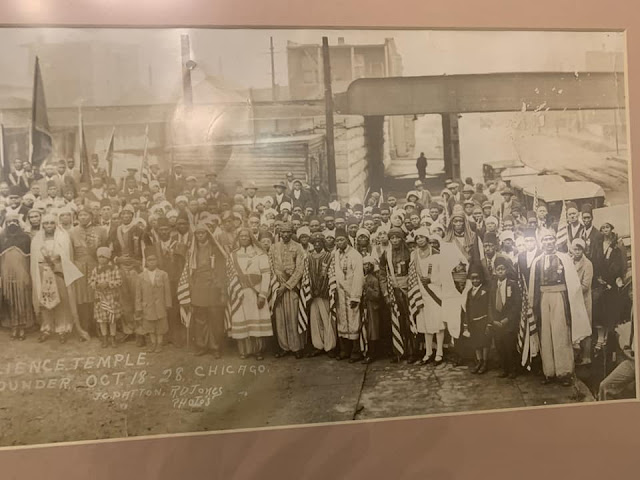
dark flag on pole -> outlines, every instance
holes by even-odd
[[[114,145],[115,126],[112,130],[111,136],[108,144],[107,151],[105,157],[108,171],[108,175],[111,179],[112,175],[113,165]]]
[[[31,162],[34,167],[40,167],[52,152],[53,147],[48,118],[43,82],[38,57],[36,57],[35,66],[32,108],[31,135]]]
[[[88,154],[87,150],[83,126],[82,112],[80,108],[79,113],[79,130],[80,172],[80,183],[86,183],[91,185],[91,171]]]

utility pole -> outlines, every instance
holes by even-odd
[[[334,130],[333,105],[331,77],[330,55],[328,41],[328,37],[322,37],[322,38],[322,46],[324,78],[325,111],[326,121],[326,136],[327,162],[329,189],[331,194],[337,194],[336,168],[335,159]]]
[[[274,54],[274,50],[273,37],[270,37],[270,49],[271,71],[272,93],[272,101],[276,101],[278,96],[277,93],[277,87],[275,79],[275,69]]]
[[[615,141],[616,153],[618,156],[620,152],[619,145],[618,119],[619,107],[618,105],[613,112],[614,123],[615,137]],[[613,66],[613,71],[616,89],[616,93],[618,89],[617,63],[615,54],[614,53]]]
[[[189,34],[181,34],[181,47],[182,67],[183,89],[184,104],[190,107],[193,103],[193,98],[191,78],[191,73],[190,42]]]

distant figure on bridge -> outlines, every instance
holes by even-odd
[[[419,157],[417,159],[416,165],[418,172],[419,179],[422,181],[426,178],[427,158],[425,157],[423,152],[421,152]]]

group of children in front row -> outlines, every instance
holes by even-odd
[[[141,273],[137,274],[135,293],[135,320],[141,325],[141,329],[148,338],[151,352],[160,352],[163,341],[163,337],[168,331],[168,318],[167,311],[172,305],[171,291],[168,274],[162,270],[158,269],[158,260],[155,250],[150,249],[146,252],[145,267]],[[119,269],[111,262],[111,250],[107,247],[99,247],[97,251],[98,266],[91,273],[89,284],[95,293],[94,310],[94,318],[99,325],[103,348],[109,345],[115,346],[116,328],[116,320],[120,318],[122,313],[122,308],[119,298],[122,281],[122,276]]]
[[[516,377],[518,369],[518,360],[516,352],[516,341],[521,311],[521,295],[518,283],[507,276],[509,266],[507,258],[497,257],[495,267],[495,285],[484,282],[484,270],[479,266],[470,268],[469,275],[471,286],[468,292],[462,322],[463,334],[476,356],[476,363],[471,373],[484,374],[488,369],[488,354],[493,340],[504,371],[502,376]],[[145,257],[145,268],[137,276],[135,295],[135,306],[136,320],[141,323],[142,329],[148,337],[152,353],[160,351],[164,335],[168,332],[167,309],[171,308],[171,295],[168,274],[159,268],[155,251],[149,249]],[[97,250],[98,265],[91,274],[89,284],[95,293],[94,318],[99,326],[103,347],[115,346],[116,321],[121,316],[122,308],[119,300],[122,278],[120,271],[111,261],[111,250],[107,247],[102,247]],[[381,313],[384,307],[383,294],[380,287],[376,261],[371,255],[363,258],[364,280],[362,308],[367,310],[368,336],[371,341],[367,364],[373,360],[374,342],[381,338]]]

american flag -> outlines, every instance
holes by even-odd
[[[414,334],[417,334],[417,317],[420,309],[424,308],[424,304],[420,289],[420,280],[417,273],[415,262],[411,262],[408,273],[408,294],[410,318],[411,330]]]
[[[241,308],[243,297],[242,289],[235,266],[232,255],[228,255],[226,263],[226,270],[228,282],[227,283],[227,291],[229,300],[227,303],[225,314],[225,327],[227,331],[231,329],[231,320],[234,314]]]
[[[360,331],[359,341],[361,353],[366,356],[368,352],[368,320],[369,314],[364,296],[360,305],[361,311],[362,327]]]
[[[100,301],[99,303],[99,307],[108,314],[110,321],[110,322],[114,322],[115,318],[115,311],[113,306],[110,302],[104,301]]]
[[[281,286],[273,268],[273,262],[271,256],[269,256],[270,265],[271,271],[269,287],[268,298],[268,303],[270,307],[271,313],[275,312],[276,294],[277,291]]]
[[[394,351],[397,356],[400,356],[404,354],[404,346],[402,337],[400,333],[400,314],[395,295],[394,290],[390,282],[387,282],[387,294],[390,301],[391,324],[392,328],[392,340]],[[391,278],[390,265],[389,267],[390,258],[387,258],[387,276]]]
[[[562,209],[559,220],[556,238],[556,245],[559,247],[568,242],[568,230],[566,216],[566,205],[564,200],[562,204]]]
[[[187,261],[180,276],[177,291],[177,297],[180,308],[180,315],[182,324],[188,329],[190,325],[192,313],[191,311],[190,282],[189,284],[190,268],[189,261]]]
[[[518,352],[521,353],[521,365],[530,371],[533,358],[537,355],[539,350],[538,341],[537,327],[529,300],[525,279],[521,273],[518,280],[522,295],[522,303],[517,343]]]
[[[329,303],[330,317],[332,321],[335,325],[337,321],[337,283],[335,269],[335,255],[333,257],[328,270],[329,284]]]
[[[311,298],[311,287],[308,258],[306,258],[304,262],[304,269],[300,288],[299,297],[298,329],[298,333],[302,334],[304,332],[308,329],[309,321],[309,309]]]
[[[143,153],[140,170],[140,180],[142,184],[148,186],[150,182],[151,174],[149,166],[148,155],[148,138],[149,128],[148,123],[145,128],[144,146]]]

